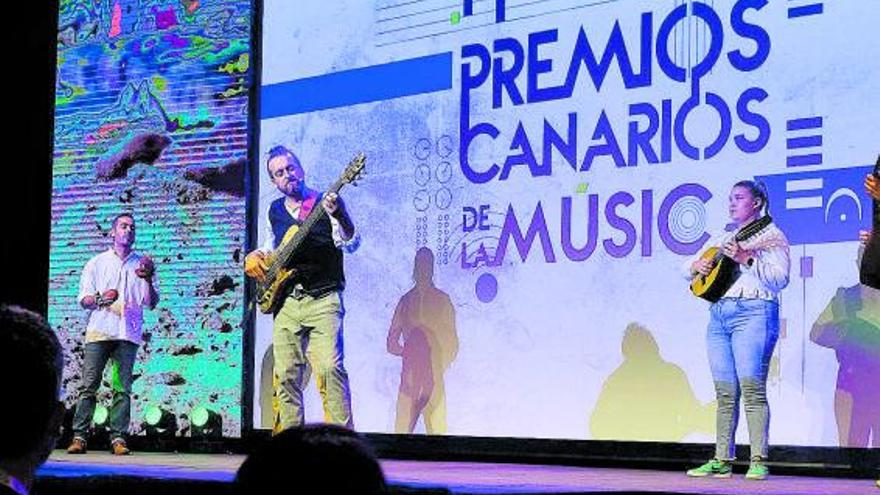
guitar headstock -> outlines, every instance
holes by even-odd
[[[353,183],[359,179],[364,172],[366,156],[363,152],[359,152],[350,162],[343,172],[341,179],[342,183]]]

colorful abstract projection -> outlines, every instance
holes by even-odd
[[[140,432],[144,409],[153,404],[177,414],[181,434],[187,434],[190,410],[201,405],[222,415],[224,436],[239,436],[241,418],[242,306],[243,281],[240,266],[246,226],[244,183],[249,108],[247,94],[251,81],[250,48],[251,2],[246,0],[124,0],[100,1],[64,0],[60,1],[54,150],[49,318],[64,343],[68,360],[64,383],[68,404],[75,400],[79,382],[86,314],[76,301],[80,271],[89,258],[110,246],[107,236],[111,218],[123,211],[133,213],[139,229],[135,250],[151,256],[157,262],[162,300],[157,310],[145,313],[145,343],[139,352],[133,391],[132,428]]]

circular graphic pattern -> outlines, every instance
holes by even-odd
[[[447,161],[443,161],[437,165],[435,173],[437,181],[441,183],[445,183],[449,181],[452,175],[452,169],[451,164]]]
[[[453,151],[453,139],[448,135],[443,135],[437,140],[436,147],[436,152],[441,158],[445,158],[449,156]]]
[[[413,149],[413,154],[416,158],[420,160],[424,160],[428,158],[431,152],[432,144],[430,140],[426,138],[421,138],[414,144]]]
[[[414,196],[413,203],[416,210],[420,212],[426,211],[430,206],[430,195],[427,190],[423,189],[416,192]]]
[[[450,190],[446,187],[442,187],[436,192],[435,197],[435,203],[437,207],[444,210],[448,208],[451,204],[452,200],[452,194]]]
[[[695,242],[703,235],[706,225],[706,213],[704,203],[698,198],[691,196],[687,196],[680,199],[674,203],[669,212],[668,223],[670,233],[677,241],[685,244]]]
[[[486,303],[492,302],[496,298],[498,290],[498,283],[495,276],[489,273],[484,273],[478,277],[475,286],[475,292],[477,297],[481,302]]]
[[[415,175],[414,177],[415,183],[421,187],[424,187],[429,181],[431,177],[431,172],[429,166],[425,163],[420,163],[415,169]]]

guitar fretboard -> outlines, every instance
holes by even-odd
[[[291,237],[280,244],[273,256],[267,273],[270,280],[275,278],[279,270],[288,265],[289,262],[308,234],[310,230],[321,218],[326,213],[321,205],[316,203],[305,220],[299,227],[298,231]],[[346,182],[340,177],[321,197],[321,199],[330,193],[338,193]]]

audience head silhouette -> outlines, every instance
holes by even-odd
[[[34,471],[46,460],[58,437],[64,412],[63,404],[59,400],[60,383],[63,369],[63,358],[59,341],[44,318],[38,314],[17,306],[0,305],[0,387],[4,397],[15,400],[0,408],[0,468],[23,484],[30,485],[33,479]]]
[[[325,424],[315,424],[286,430],[276,435],[264,446],[249,456],[239,469],[236,479],[238,493],[243,494],[273,493],[283,489],[285,493],[307,494],[316,493],[381,494],[386,492],[385,479],[377,460],[371,449],[363,438],[355,432],[340,426]]]

